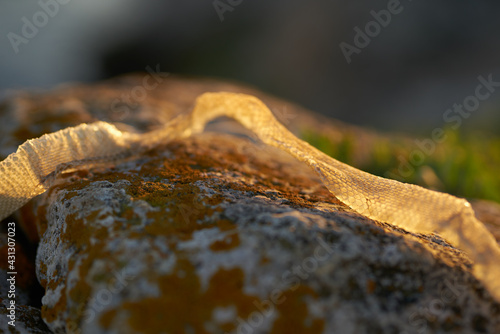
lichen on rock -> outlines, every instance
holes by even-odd
[[[70,332],[77,327],[84,333],[156,333],[160,331],[205,333],[234,332],[272,333],[389,332],[393,330],[418,330],[423,323],[432,328],[495,331],[500,325],[496,304],[470,272],[470,262],[465,255],[436,236],[417,235],[359,216],[332,196],[311,171],[278,150],[225,134],[207,133],[161,146],[140,157],[94,170],[64,174],[55,186],[39,201],[38,210],[46,213],[46,230],[42,237],[37,260],[38,274],[47,289],[42,314],[52,330]],[[431,316],[418,310],[432,307],[437,299],[442,307],[441,313]]]
[[[467,255],[437,235],[412,233],[396,226],[361,216],[342,203],[323,186],[317,175],[305,165],[279,150],[262,144],[230,121],[221,133],[207,132],[161,144],[145,152],[97,165],[81,166],[58,175],[53,186],[24,209],[24,217],[35,217],[40,239],[36,263],[38,278],[45,290],[42,309],[42,318],[53,332],[112,333],[329,333],[499,332],[499,305],[472,273],[472,263]],[[27,118],[19,120],[26,129],[17,133],[17,137],[38,135],[36,131],[51,131],[85,119],[111,119],[109,104],[121,87],[115,82],[64,91],[45,98],[49,115],[77,108],[79,118],[65,117],[59,124],[56,118],[41,124],[52,126],[49,130],[31,125]],[[122,121],[144,132],[158,128],[177,113],[190,110],[195,96],[207,89],[203,84],[171,79]],[[212,84],[210,90],[239,90],[233,86]],[[37,98],[33,98],[23,115],[35,112]],[[132,77],[122,81],[129,88],[138,83]],[[93,100],[85,96],[94,91]]]

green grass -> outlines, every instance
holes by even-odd
[[[500,137],[481,133],[462,133],[449,129],[445,129],[446,139],[440,143],[435,143],[435,149],[429,154],[420,155],[424,160],[410,162],[410,157],[416,157],[419,147],[411,140],[400,138],[390,138],[379,136],[368,142],[362,143],[352,135],[346,135],[336,144],[326,136],[312,131],[304,131],[301,136],[305,140],[325,153],[341,161],[373,174],[442,191],[461,197],[492,200],[500,203]],[[357,151],[362,150],[362,155]]]

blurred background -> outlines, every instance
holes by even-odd
[[[500,0],[490,0],[208,0],[0,0],[0,101],[20,90],[44,91],[69,83],[90,83],[131,72],[144,71],[151,68],[175,74],[212,77],[244,83],[335,119],[364,127],[368,130],[337,123],[336,131],[324,132],[317,125],[299,136],[330,156],[373,174],[423,186],[470,199],[488,200],[486,208],[481,210],[482,201],[472,202],[480,221],[496,223],[495,235],[500,239],[500,108]],[[0,121],[0,155],[2,159],[18,146],[2,150],[13,125]],[[450,109],[467,101],[478,104],[464,117]],[[433,139],[433,129],[443,129],[448,137],[443,143]],[[433,144],[433,150],[418,145],[414,138]],[[481,83],[480,93],[489,95],[479,101],[476,95]],[[33,136],[20,131],[22,142]],[[457,116],[461,123],[457,128],[449,127],[457,123]],[[484,87],[484,80],[493,82]],[[36,119],[29,119],[38,126]]]
[[[61,0],[15,1],[1,0],[0,89],[3,95],[14,89],[48,89],[67,82],[92,82],[132,71],[144,71],[147,66],[158,67],[165,72],[230,79],[253,85],[267,92],[298,103],[308,108],[341,120],[379,129],[426,135],[432,129],[443,125],[443,113],[455,103],[462,103],[467,96],[473,95],[480,75],[500,80],[500,2],[491,0],[394,1],[364,0],[360,1],[236,0],[148,1],[140,0]],[[462,126],[495,132],[500,124],[500,90],[483,101]],[[370,26],[372,36],[363,48],[355,47],[356,27],[365,32],[366,24],[375,20],[374,12],[386,11],[391,5],[396,9],[385,26]],[[358,49],[347,57],[341,48],[342,42]]]

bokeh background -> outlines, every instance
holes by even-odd
[[[35,35],[19,45],[17,54],[8,36],[10,32],[22,36],[23,17],[33,23],[34,15],[55,0],[27,1],[0,0],[0,90],[3,97],[16,89],[49,89],[66,82],[92,82],[132,71],[144,71],[147,66],[158,66],[164,72],[231,79],[253,85],[265,91],[298,103],[308,108],[341,120],[374,128],[423,135],[443,124],[443,113],[455,103],[462,103],[465,97],[474,93],[478,75],[491,75],[500,81],[500,2],[492,0],[444,0],[440,1],[404,0],[400,2],[401,12],[392,16],[390,23],[347,63],[339,45],[343,42],[354,45],[355,27],[363,29],[368,22],[374,20],[371,11],[386,10],[390,1],[272,0],[193,0],[189,1],[117,0],[59,0],[57,11]],[[500,90],[488,99],[463,123],[463,129],[472,128],[495,133],[500,123]],[[221,16],[215,8],[215,4],[230,6]]]

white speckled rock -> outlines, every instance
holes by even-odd
[[[8,304],[8,299],[0,300],[0,333],[23,334],[48,334],[52,333],[46,326],[41,317],[39,308],[23,305],[17,305],[16,312],[15,326],[12,326],[7,322],[12,321],[7,316],[11,311],[7,310]]]
[[[37,257],[38,275],[46,289],[42,311],[44,319],[54,332],[80,330],[84,333],[157,333],[163,331],[174,333],[398,333],[495,332],[500,330],[500,308],[469,272],[470,264],[466,256],[436,236],[412,235],[394,227],[369,220],[351,212],[334,198],[305,166],[282,153],[230,135],[206,133],[190,139],[169,143],[141,157],[96,170],[66,174],[39,202],[38,213],[45,213],[47,221],[40,224],[43,233]]]
[[[230,122],[218,121],[208,127],[225,133],[206,133],[189,139],[167,143],[144,155],[94,168],[62,174],[54,187],[24,208],[18,218],[32,240],[37,229],[40,237],[36,265],[38,278],[45,289],[41,316],[53,332],[60,333],[457,333],[500,333],[500,307],[470,272],[470,261],[465,255],[435,235],[414,235],[390,225],[363,218],[338,202],[307,167],[283,153],[250,140],[247,132]],[[334,142],[339,141],[346,127],[324,126],[304,110],[251,89],[214,81],[167,78],[140,103],[128,105],[118,98],[142,83],[142,75],[119,78],[91,86],[71,86],[46,94],[23,94],[0,105],[0,157],[4,157],[27,139],[83,122],[106,120],[142,131],[153,130],[180,112],[189,111],[195,97],[206,91],[237,91],[256,95],[269,105],[283,123],[297,133],[306,125],[324,133]],[[369,154],[362,144],[370,141],[371,133],[349,128],[351,135],[361,139],[355,159],[362,160]]]

